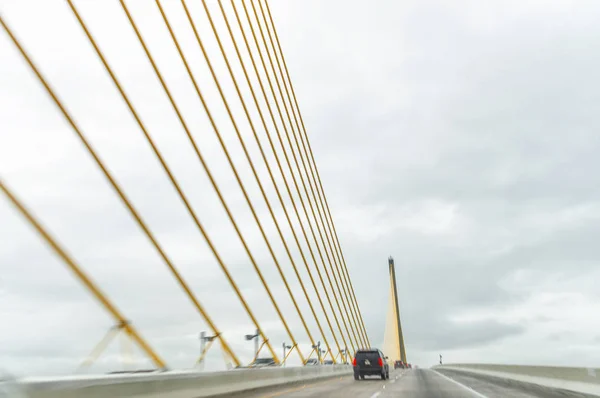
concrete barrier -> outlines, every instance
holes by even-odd
[[[554,388],[572,391],[596,396],[600,396],[600,369],[596,368],[559,367],[547,366],[504,365],[492,364],[449,364],[433,367],[437,370],[446,370],[476,374],[527,383],[540,385],[546,387]]]
[[[196,398],[216,396],[293,383],[330,378],[351,374],[352,366],[339,365],[337,366],[317,366],[278,368],[246,369],[207,373],[176,371],[140,375],[124,374],[120,375],[78,376],[48,379],[35,378],[25,379],[21,381],[29,398],[73,398],[77,397],[96,398],[114,397],[125,398],[136,398],[140,397],[157,398]]]

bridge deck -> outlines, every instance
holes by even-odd
[[[235,397],[254,398],[274,398],[278,397],[287,398],[330,397],[349,398],[353,397],[372,398],[399,397],[422,398],[473,398],[477,397],[496,398],[504,398],[508,397],[517,398],[583,398],[582,394],[547,389],[531,385],[514,384],[509,381],[493,381],[448,371],[439,372],[427,369],[415,369],[413,370],[402,370],[391,372],[389,380],[383,381],[377,378],[369,378],[362,381],[355,381],[352,376],[346,376],[334,379],[290,387],[286,387],[257,392],[239,394]]]

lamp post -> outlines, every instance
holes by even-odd
[[[245,336],[245,340],[249,341],[254,339],[255,341],[255,355],[254,357],[256,358],[258,354],[258,342],[260,334],[258,328],[255,333],[256,334],[246,334]]]
[[[207,342],[211,342],[217,337],[216,335],[212,336],[207,336],[205,331],[201,331],[199,336],[200,342],[200,356],[198,362],[198,364],[202,364],[203,367],[204,363],[204,358],[206,354],[206,344]]]
[[[284,341],[282,345],[283,349],[283,365],[285,368],[286,356],[286,350],[291,350],[292,348],[292,346],[288,345],[287,346],[285,342]]]
[[[321,363],[321,356],[320,341],[318,341],[316,345],[312,345],[312,348],[316,350],[318,358],[319,363]]]
[[[347,360],[346,356],[347,350],[346,348],[342,349],[341,348],[340,352],[342,359],[343,363],[346,364],[347,364]]]

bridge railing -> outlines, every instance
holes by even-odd
[[[48,379],[34,378],[26,379],[21,382],[21,387],[27,398],[102,398],[111,397],[132,398],[197,398],[213,396],[225,396],[239,392],[279,386],[307,381],[315,381],[347,375],[352,372],[352,367],[345,365],[328,366],[280,367],[265,369],[244,369],[211,373],[187,372],[159,372],[141,375],[130,374],[80,377],[67,377]]]
[[[518,383],[528,383],[550,388],[568,390],[587,394],[600,395],[600,368],[559,367],[551,366],[537,366],[515,365],[491,364],[446,364],[448,365],[434,366],[435,370],[467,373],[481,377],[488,377],[494,379],[508,380]]]

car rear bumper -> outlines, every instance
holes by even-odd
[[[354,368],[354,374],[357,375],[380,375],[385,372],[384,368],[378,367],[380,368],[374,367],[370,367],[372,368]]]

